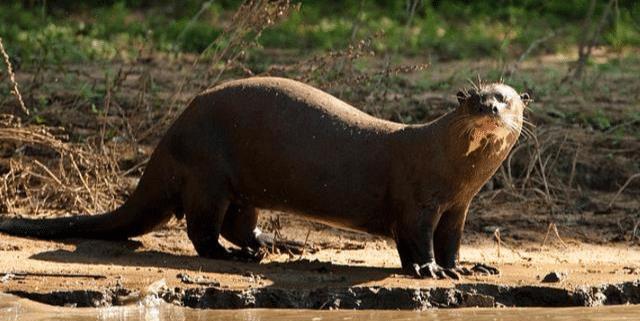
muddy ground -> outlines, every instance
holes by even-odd
[[[516,248],[498,247],[489,235],[476,234],[473,241],[467,241],[461,252],[464,265],[481,262],[500,267],[500,276],[470,276],[458,281],[448,280],[420,280],[402,275],[398,257],[392,241],[361,234],[324,228],[287,215],[280,215],[282,237],[289,239],[305,240],[308,231],[308,246],[320,251],[300,255],[271,254],[260,263],[231,262],[198,258],[184,232],[184,222],[173,221],[165,228],[127,242],[116,242],[85,240],[45,241],[0,235],[0,291],[54,305],[101,306],[131,304],[154,296],[175,304],[199,308],[242,308],[263,307],[296,308],[417,309],[474,306],[488,307],[505,306],[589,306],[609,304],[640,303],[640,250],[621,244],[605,246],[572,242],[566,248],[554,239],[542,248],[540,243],[522,244]],[[566,275],[560,282],[546,283],[542,280],[550,271]],[[273,219],[275,214],[265,213],[263,220]]]
[[[264,230],[279,233],[282,238],[305,241],[320,251],[300,255],[272,254],[259,264],[198,259],[184,232],[184,222],[172,221],[167,227],[128,242],[73,240],[54,242],[11,237],[0,233],[0,290],[50,304],[82,306],[121,305],[156,296],[175,304],[205,308],[273,307],[294,308],[395,308],[414,309],[469,306],[588,306],[606,304],[640,303],[640,179],[634,179],[640,171],[640,95],[640,61],[598,51],[583,80],[568,83],[562,80],[575,57],[559,55],[536,57],[513,67],[492,60],[436,62],[424,71],[385,78],[382,59],[368,61],[368,73],[344,67],[349,58],[308,71],[315,62],[276,53],[284,62],[258,68],[271,74],[301,79],[326,90],[379,117],[407,123],[426,122],[455,107],[455,93],[477,75],[496,80],[496,71],[510,70],[506,82],[531,93],[535,100],[526,117],[536,125],[532,136],[522,137],[508,160],[472,203],[465,231],[461,256],[468,266],[479,261],[500,267],[501,276],[475,276],[457,280],[417,280],[402,275],[393,241],[336,229],[279,213],[265,212],[260,221]],[[32,217],[104,212],[122,203],[132,191],[155,144],[169,124],[194,94],[212,84],[211,68],[205,63],[194,66],[194,57],[150,57],[107,64],[40,66],[18,70],[17,77],[32,115],[21,115],[13,97],[0,90],[0,112],[20,116],[23,121],[0,117],[0,214]],[[540,282],[550,272],[566,273],[566,278],[556,283]],[[224,74],[224,78],[246,77],[246,65]],[[401,62],[416,65],[430,62],[412,58]],[[6,75],[0,75],[0,84],[6,86]]]

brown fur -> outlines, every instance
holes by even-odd
[[[405,125],[374,118],[319,90],[295,81],[279,78],[251,78],[226,83],[198,95],[168,131],[157,147],[137,188],[123,206],[107,214],[41,220],[9,219],[0,222],[0,230],[13,234],[50,238],[59,237],[76,237],[122,239],[146,233],[169,219],[172,214],[186,215],[188,235],[200,256],[216,258],[229,258],[229,251],[218,242],[219,234],[243,247],[256,248],[266,240],[257,228],[257,208],[280,210],[295,213],[336,226],[392,237],[396,240],[403,267],[408,272],[423,276],[449,276],[457,266],[457,255],[469,203],[481,187],[494,173],[503,161],[519,135],[524,104],[510,87],[499,84],[483,85],[476,93],[459,93],[461,105],[455,110],[430,123],[422,125]],[[483,92],[508,91],[508,107],[492,117],[483,104]],[[511,115],[511,128],[502,120]]]

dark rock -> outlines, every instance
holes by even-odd
[[[564,272],[560,272],[554,271],[549,273],[543,278],[541,282],[546,283],[554,283],[563,281],[567,278],[568,274]]]
[[[463,293],[463,307],[484,307],[491,308],[496,306],[495,298],[490,296],[485,295],[476,293]]]
[[[572,298],[570,290],[550,287],[528,286],[514,286],[508,288],[507,296],[503,295],[496,299],[499,301],[505,304],[505,305],[518,307],[563,307],[572,306]]]
[[[34,293],[22,291],[14,291],[8,293],[39,302],[52,305],[59,306],[90,307],[102,307],[111,306],[113,297],[111,293],[95,291],[74,290],[76,291],[59,291],[47,293]]]

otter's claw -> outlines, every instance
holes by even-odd
[[[473,271],[466,267],[462,266],[457,266],[452,269],[461,275],[468,276],[469,276],[473,274]]]
[[[460,274],[454,269],[447,269],[443,268],[434,262],[430,262],[422,265],[412,264],[416,275],[421,278],[445,279],[446,278],[457,280],[461,279],[460,278]]]
[[[499,275],[500,273],[499,269],[496,268],[482,263],[477,263],[471,268],[471,272],[483,275]]]

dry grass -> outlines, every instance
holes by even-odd
[[[576,205],[576,199],[583,193],[582,189],[607,190],[617,189],[616,182],[627,180],[619,190],[624,190],[634,178],[632,160],[627,158],[640,149],[640,143],[632,137],[624,138],[622,144],[610,144],[613,137],[603,133],[589,133],[571,128],[543,126],[535,129],[532,137],[522,137],[520,143],[516,145],[498,173],[497,177],[504,188],[495,193],[505,193],[520,200],[541,199],[551,214],[560,213]],[[585,170],[606,172],[600,177],[593,177],[585,174]],[[497,194],[493,193],[485,196],[495,198]],[[603,146],[607,146],[607,150],[603,152]],[[611,201],[607,207],[614,206]]]
[[[43,126],[23,126],[17,118],[5,115],[0,122],[0,141],[15,146],[14,156],[3,166],[2,184],[0,188],[1,205],[3,212],[32,215],[47,214],[52,211],[62,211],[91,213],[107,211],[120,203],[124,185],[121,181],[120,170],[116,161],[117,157],[106,150],[100,154],[91,146],[64,142],[62,136],[53,134],[56,129]]]

